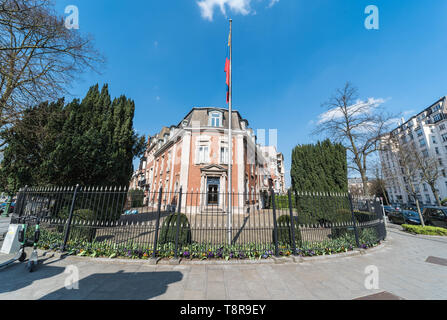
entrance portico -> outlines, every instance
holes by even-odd
[[[201,208],[205,211],[223,212],[226,211],[226,200],[225,193],[227,182],[227,169],[222,166],[213,164],[205,167],[201,168],[201,187],[200,191],[201,195]]]

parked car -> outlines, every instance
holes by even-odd
[[[447,228],[447,207],[430,206],[426,206],[423,211],[423,215],[424,221],[426,225],[438,227]]]
[[[138,214],[138,210],[134,209],[135,210],[126,210],[124,213],[124,215],[129,215]]]
[[[421,221],[417,209],[405,209],[401,211],[404,217],[405,223],[410,224],[421,224]]]
[[[385,213],[386,216],[388,216],[390,212],[397,212],[395,211],[399,212],[401,209],[399,204],[390,204],[392,205],[383,206]]]
[[[388,218],[391,223],[400,224],[404,224],[406,223],[406,219],[402,211],[403,210],[395,210],[393,211],[389,211],[388,216]]]

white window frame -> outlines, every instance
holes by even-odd
[[[206,164],[210,163],[210,146],[209,142],[204,142],[202,141],[197,144],[196,151],[195,164]]]
[[[209,116],[208,126],[213,127],[223,127],[222,118],[223,118],[222,113],[222,112],[213,110],[215,111],[210,111]],[[215,121],[219,122],[217,123],[213,122]]]

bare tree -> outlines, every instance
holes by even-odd
[[[392,134],[389,134],[388,141],[389,146],[394,154],[399,165],[404,182],[404,187],[407,193],[415,202],[422,226],[425,226],[424,220],[421,212],[418,194],[418,187],[420,183],[420,157],[423,157],[416,148],[414,142],[406,143],[401,143],[398,138]]]
[[[386,188],[386,184],[383,172],[384,170],[383,166],[382,165],[379,160],[379,162],[374,162],[373,168],[375,180],[372,182],[372,186],[371,188],[376,191],[376,196],[380,193],[383,195],[384,199],[384,203],[388,205],[390,204],[387,193]]]
[[[54,11],[54,6],[51,0],[0,0],[0,131],[14,124],[16,120],[20,118],[24,109],[32,105],[49,99],[54,100],[65,94],[69,84],[84,71],[95,70],[95,66],[103,63],[105,59],[94,49],[91,37],[82,35],[78,30],[70,30],[65,27],[64,18]]]
[[[367,176],[368,160],[371,155],[378,150],[378,143],[382,135],[389,130],[392,118],[380,109],[380,105],[384,100],[369,99],[365,101],[359,100],[357,90],[348,81],[342,89],[337,89],[335,94],[331,97],[329,101],[322,105],[328,110],[320,116],[320,119],[313,134],[324,134],[336,142],[342,143],[346,148],[348,152],[348,168],[359,173],[362,180],[364,194],[368,194]]]
[[[420,173],[421,180],[428,184],[437,202],[438,206],[442,206],[436,186],[437,182],[440,177],[440,172],[438,160],[437,158],[427,155],[425,156],[418,152],[416,152],[415,156],[415,160],[417,163]]]

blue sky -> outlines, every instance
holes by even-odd
[[[57,9],[62,15],[67,4],[79,7],[79,32],[93,34],[97,48],[108,58],[101,75],[86,72],[71,88],[72,97],[83,97],[90,85],[108,83],[113,97],[123,94],[136,101],[135,128],[142,134],[153,134],[165,125],[177,124],[193,106],[213,106],[226,107],[224,66],[227,49],[228,29],[228,18],[233,18],[233,105],[254,129],[278,129],[278,148],[285,156],[288,182],[291,151],[296,144],[310,143],[318,140],[309,134],[320,114],[325,111],[320,105],[348,80],[358,87],[360,98],[386,99],[384,107],[392,113],[401,113],[407,117],[420,111],[439,98],[447,94],[446,82],[447,22],[447,1],[443,0],[367,0],[217,0],[123,1],[101,0],[56,0]],[[367,30],[364,26],[366,7],[372,4],[379,8],[380,30]],[[224,14],[219,6],[214,3],[223,4]]]

